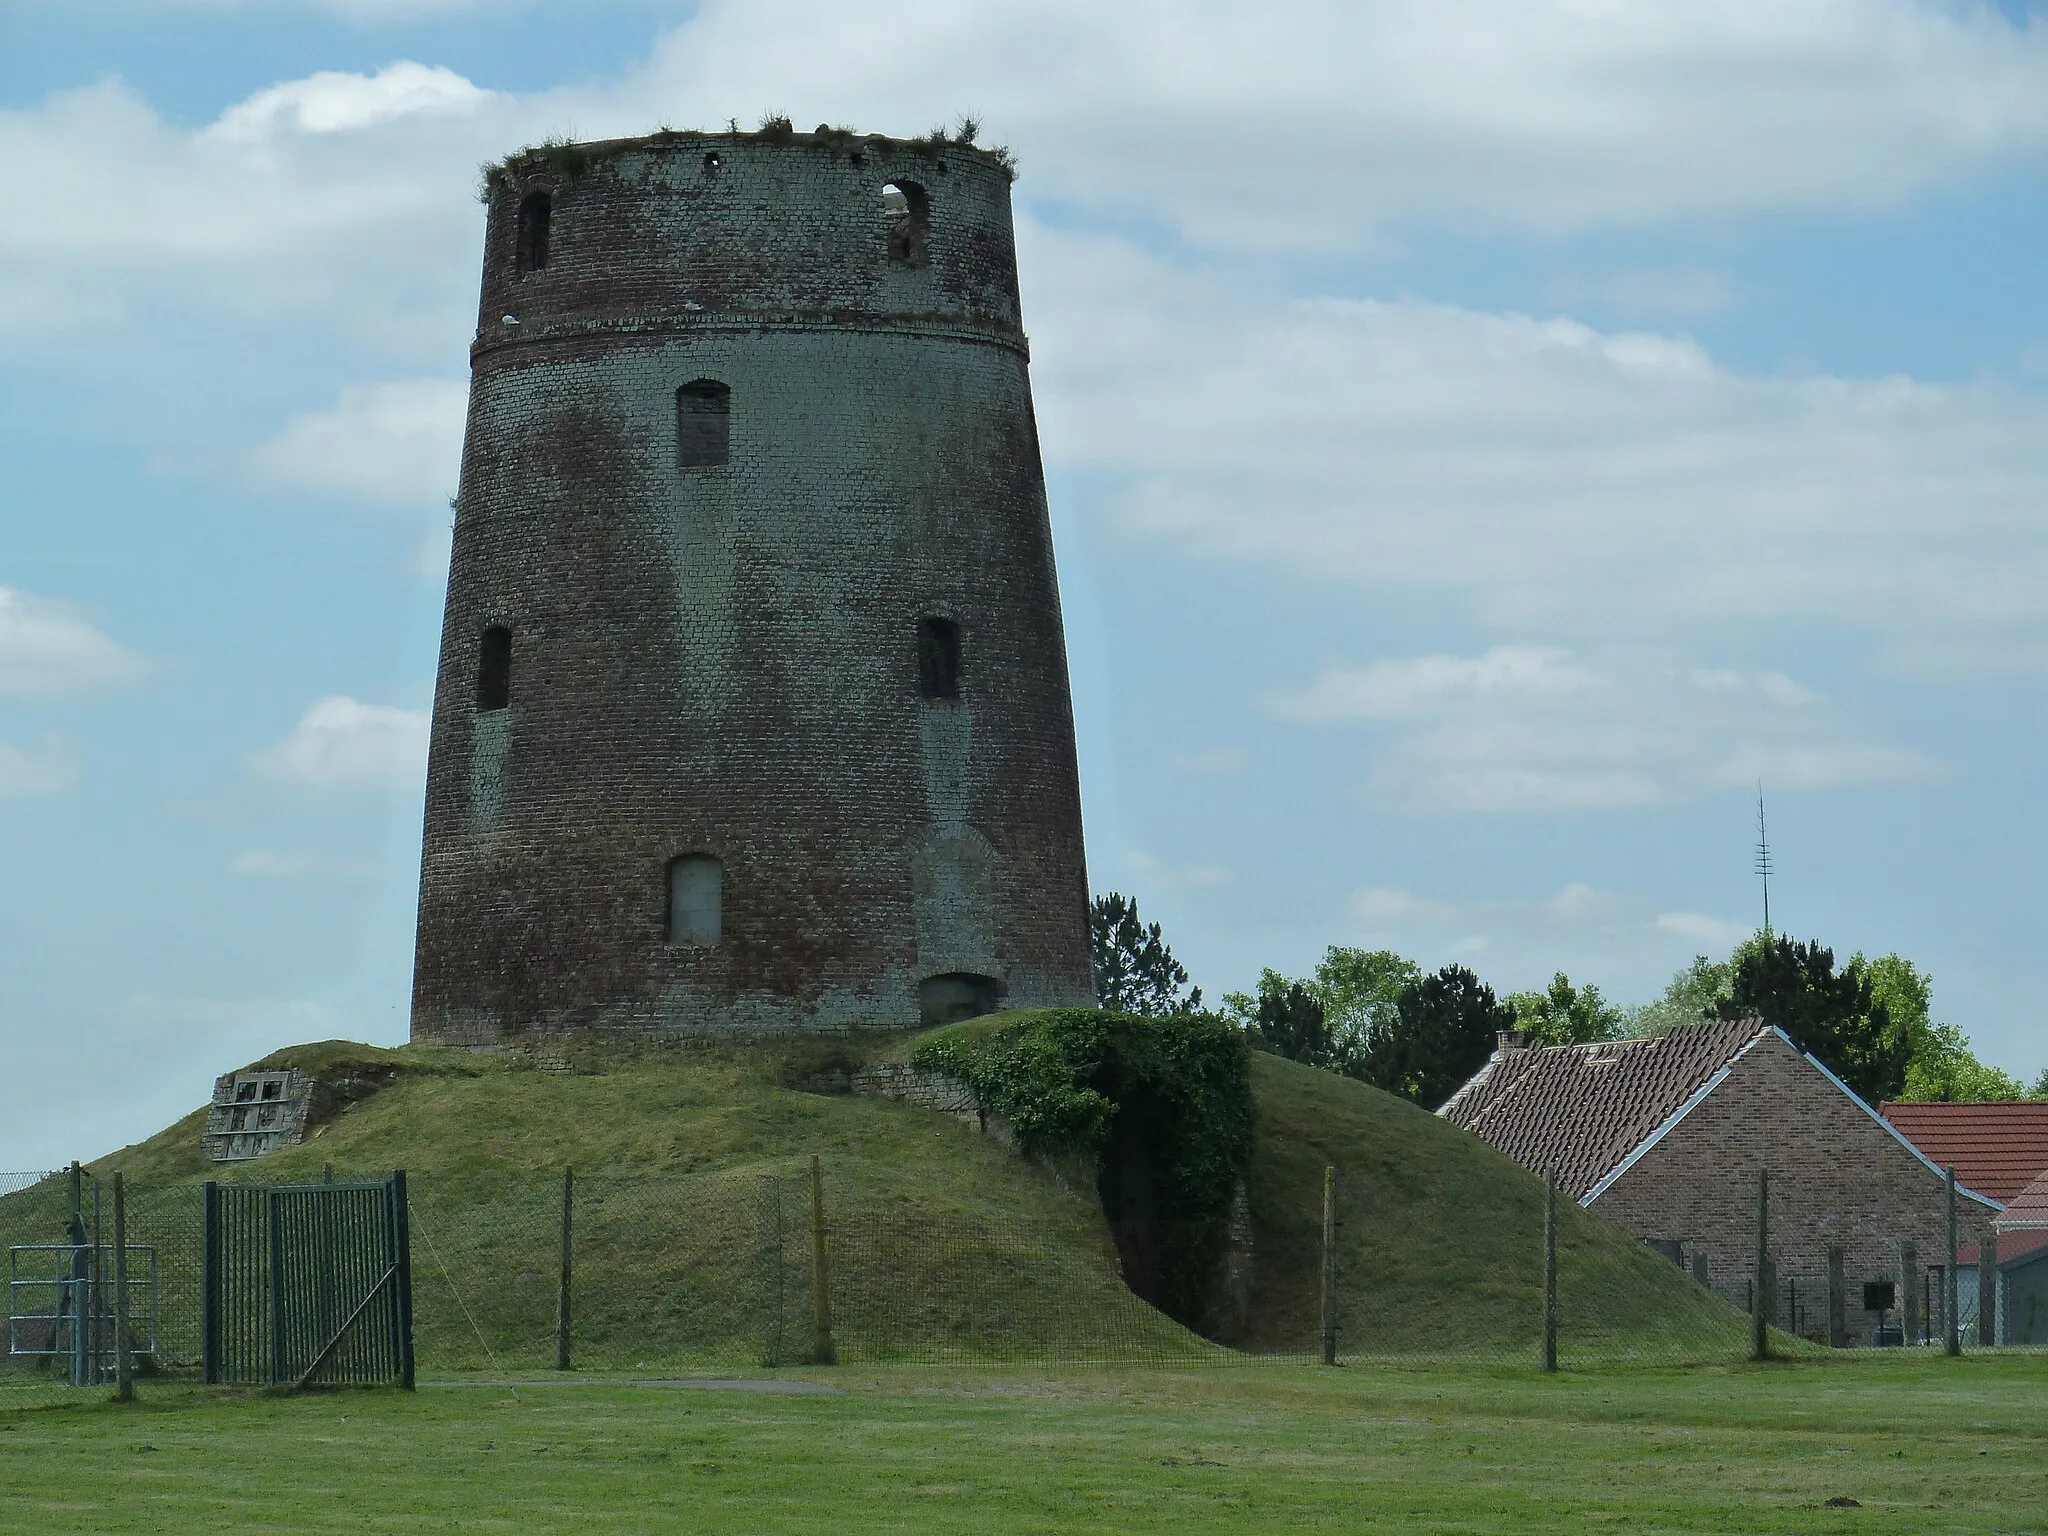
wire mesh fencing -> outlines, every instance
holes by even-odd
[[[1811,1283],[1760,1309],[1697,1275],[1566,1198],[1535,1202],[1506,1180],[1492,1202],[1393,1227],[1389,1169],[1326,1170],[1320,1190],[1258,1190],[1223,1222],[1140,1234],[1106,1219],[1089,1191],[1070,1191],[1033,1212],[941,1203],[870,1169],[793,1162],[703,1173],[415,1172],[408,1179],[414,1349],[420,1372],[524,1375],[569,1370],[651,1376],[827,1363],[1158,1365],[1328,1361],[1361,1366],[1603,1369],[1738,1361],[1754,1353],[1759,1320],[1769,1354],[1826,1353],[1810,1338]],[[57,1399],[109,1385],[124,1336],[139,1379],[199,1379],[207,1352],[205,1185],[197,1183],[127,1186],[128,1329],[118,1331],[111,1296],[114,1236],[107,1182],[74,1170],[12,1179],[0,1202],[0,1236],[10,1267],[7,1349],[0,1356],[0,1406]],[[1195,1255],[1210,1299],[1186,1327],[1133,1292],[1145,1245]],[[318,1259],[280,1254],[281,1272],[304,1273]],[[260,1182],[255,1164],[227,1170],[242,1182]]]

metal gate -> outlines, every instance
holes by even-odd
[[[383,1182],[268,1187],[210,1183],[204,1185],[203,1362],[207,1383],[261,1385],[398,1382],[414,1386],[411,1276],[405,1175],[402,1169]]]

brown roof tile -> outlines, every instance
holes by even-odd
[[[1440,1109],[1440,1116],[1474,1133],[1531,1171],[1557,1170],[1560,1190],[1581,1199],[1768,1027],[1753,1019],[1680,1028],[1648,1039],[1532,1049],[1511,1048],[1500,1053]]]
[[[1959,1184],[2005,1203],[2015,1199],[2048,1165],[2048,1100],[2001,1103],[1885,1103],[1879,1108],[1884,1117],[1938,1167],[1954,1166]]]
[[[2048,1229],[2048,1171],[2043,1171],[2020,1193],[2008,1202],[1997,1223],[1999,1229]]]

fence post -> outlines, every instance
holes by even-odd
[[[1751,1356],[1760,1362],[1769,1358],[1768,1319],[1774,1288],[1769,1261],[1769,1170],[1759,1169],[1756,1217],[1756,1238],[1751,1296]]]
[[[1916,1245],[1909,1238],[1897,1244],[1902,1340],[1902,1346],[1913,1346],[1924,1322],[1920,1315],[1919,1277]]]
[[[221,1211],[220,1186],[210,1179],[203,1184],[202,1258],[202,1379],[206,1385],[219,1384],[222,1378],[222,1320]]]
[[[410,1392],[416,1388],[412,1275],[410,1255],[410,1213],[406,1174],[403,1169],[395,1169],[389,1187],[393,1220],[392,1229],[396,1251],[393,1257],[397,1288],[395,1299],[399,1333],[399,1359],[401,1386]]]
[[[1977,1342],[1981,1347],[1994,1348],[2000,1343],[1997,1334],[1997,1236],[1995,1227],[1988,1220],[1979,1228],[1978,1245],[1978,1319]]]
[[[1319,1346],[1321,1363],[1330,1367],[1336,1363],[1336,1323],[1334,1309],[1335,1228],[1335,1171],[1333,1165],[1326,1165],[1323,1173],[1320,1279]]]
[[[555,1368],[561,1372],[571,1369],[573,1168],[565,1167],[563,1177],[560,1231],[560,1248],[558,1302],[555,1349]]]
[[[1945,1328],[1945,1349],[1948,1356],[1955,1357],[1962,1351],[1958,1315],[1959,1290],[1957,1284],[1958,1234],[1955,1169],[1951,1166],[1946,1171],[1945,1231],[1946,1249],[1942,1303]]]
[[[1557,1370],[1557,1331],[1558,1311],[1556,1174],[1554,1168],[1546,1171],[1543,1238],[1544,1249],[1543,1258],[1544,1301],[1541,1369],[1553,1373]]]
[[[1830,1246],[1827,1250],[1827,1332],[1829,1347],[1839,1349],[1848,1347],[1847,1318],[1847,1301],[1845,1267],[1845,1249],[1840,1246]]]
[[[117,1402],[133,1401],[132,1361],[129,1346],[129,1305],[124,1177],[118,1170],[114,1175],[115,1330]]]
[[[812,1230],[813,1241],[812,1278],[814,1326],[814,1364],[835,1364],[836,1360],[828,1276],[821,1160],[814,1153],[811,1164]]]

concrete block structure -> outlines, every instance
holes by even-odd
[[[774,129],[757,134],[682,133],[526,152],[491,170],[479,321],[432,728],[412,1023],[415,1039],[475,1043],[593,1031],[634,1036],[754,1035],[948,1020],[997,1007],[1091,1003],[1086,882],[1066,657],[1017,286],[1007,165],[967,144]]]
[[[1531,1049],[1506,1036],[1491,1060],[1438,1111],[1534,1172],[1557,1171],[1560,1190],[1687,1266],[1730,1303],[1747,1308],[1755,1274],[1758,1173],[1771,1172],[1770,1243],[1772,1312],[1780,1325],[1825,1340],[1828,1330],[1829,1249],[1841,1249],[1849,1342],[1867,1342],[1876,1319],[1861,1307],[1863,1284],[1886,1281],[1932,1303],[1927,1322],[1937,1328],[1946,1244],[1946,1174],[1779,1028],[1748,1020],[1676,1029],[1655,1038]],[[1959,1239],[1968,1240],[2000,1212],[2000,1202],[1963,1186],[1958,1193]]]

